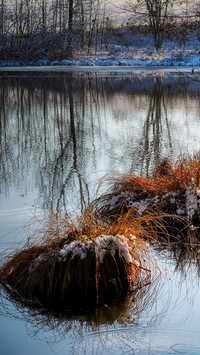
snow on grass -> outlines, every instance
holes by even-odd
[[[200,214],[199,213],[199,202],[200,190],[196,188],[196,184],[194,180],[193,178],[190,184],[187,188],[186,193],[186,208],[188,220],[191,221],[196,213]]]
[[[153,46],[152,36],[148,35],[133,35],[131,40],[129,37],[128,40],[124,33],[122,40],[117,42],[116,40],[109,44],[106,51],[98,50],[94,51],[87,55],[81,52],[74,53],[74,59],[70,60],[69,59],[59,60],[49,60],[47,57],[39,60],[27,60],[27,62],[10,60],[0,61],[0,66],[7,67],[27,66],[31,65],[36,66],[84,66],[86,67],[91,66],[110,66],[114,67],[125,66],[200,66],[200,61],[199,42],[196,35],[191,36],[183,46],[177,40],[166,41],[160,51],[156,51]]]
[[[183,50],[185,51],[178,50],[180,51],[164,51],[159,53],[149,54],[142,51],[137,52],[137,54],[133,54],[132,59],[128,58],[109,58],[109,56],[104,57],[100,58],[100,57],[83,58],[76,60],[58,60],[50,61],[46,59],[42,59],[38,61],[27,61],[26,63],[21,61],[3,61],[1,66],[6,67],[13,67],[34,65],[35,66],[86,66],[84,67],[93,66],[113,66],[111,67],[120,66],[195,66],[200,66],[200,54],[193,53],[190,51]]]
[[[69,244],[65,244],[60,251],[59,260],[65,261],[68,254],[70,254],[72,259],[76,256],[79,255],[81,259],[86,258],[88,253],[94,246],[97,250],[97,254],[101,263],[102,263],[105,255],[108,251],[114,258],[116,252],[120,252],[123,257],[127,263],[132,263],[133,261],[131,254],[130,255],[128,244],[125,236],[121,235],[114,236],[110,235],[102,235],[96,238],[83,241],[74,241]]]

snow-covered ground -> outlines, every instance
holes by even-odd
[[[109,45],[106,51],[94,51],[89,55],[79,52],[74,53],[74,59],[72,60],[64,59],[66,60],[50,60],[46,57],[36,61],[28,60],[25,62],[14,60],[0,61],[0,68],[5,67],[34,66],[64,66],[68,67],[71,66],[94,67],[99,66],[104,67],[139,66],[160,66],[164,67],[175,66],[189,66],[195,67],[200,66],[200,42],[196,34],[192,34],[187,40],[183,47],[177,40],[172,41],[172,40],[164,42],[162,50],[158,51],[154,49],[152,36],[148,35],[134,35],[132,40],[130,40],[130,34],[121,32],[121,41],[113,41]]]

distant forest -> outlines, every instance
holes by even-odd
[[[108,51],[111,44],[116,43],[123,43],[123,35],[125,31],[130,35],[126,37],[126,46],[131,45],[131,39],[137,33],[145,34],[151,33],[154,43],[155,50],[159,50],[162,46],[166,39],[178,39],[183,46],[191,32],[200,40],[199,26],[200,22],[200,1],[158,0],[127,0],[124,4],[119,7],[111,6],[107,0],[0,0],[0,61],[9,59],[18,60],[37,60],[42,58],[55,59],[67,59],[81,53],[87,55],[96,54],[100,51]]]

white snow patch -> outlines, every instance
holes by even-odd
[[[121,256],[125,259],[127,263],[132,263],[133,259],[129,251],[127,240],[125,236],[121,235],[111,236],[113,235],[102,235],[93,239],[82,241],[74,241],[68,244],[64,245],[59,254],[59,260],[65,261],[67,256],[71,253],[71,259],[78,255],[82,259],[86,258],[88,250],[94,249],[99,258],[99,261],[102,263],[105,256],[108,251],[114,258],[116,252],[120,252]],[[132,235],[131,237],[136,240],[136,237]]]
[[[176,209],[176,213],[179,215],[185,215],[186,212],[183,208],[179,207]]]
[[[141,216],[146,209],[148,208],[149,204],[149,199],[143,199],[145,200],[137,201],[128,201],[127,207],[130,208],[136,208],[137,210],[136,216],[137,214],[137,216]]]
[[[196,189],[196,185],[194,179],[192,179],[190,184],[189,185],[186,190],[186,208],[187,216],[189,220],[192,220],[193,217],[198,208],[199,202],[198,204],[197,194],[197,190],[199,195],[199,190]]]

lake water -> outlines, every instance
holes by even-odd
[[[189,154],[200,154],[200,77],[196,76],[189,80],[185,74],[129,74],[124,75],[103,73],[2,73],[0,79],[0,234],[0,252],[11,251],[25,241],[50,210],[66,211],[74,215],[81,213],[84,207],[107,188],[106,178],[131,172],[144,176],[150,176],[158,160],[165,155],[175,162],[182,156]],[[83,314],[51,315],[37,313],[12,302],[1,291],[0,312],[0,354],[4,355],[49,354],[176,354],[200,354],[200,326],[199,253],[174,247],[169,250],[152,250],[152,258],[158,266],[153,273],[152,284],[139,291],[119,304],[112,307],[106,305],[100,309]]]

